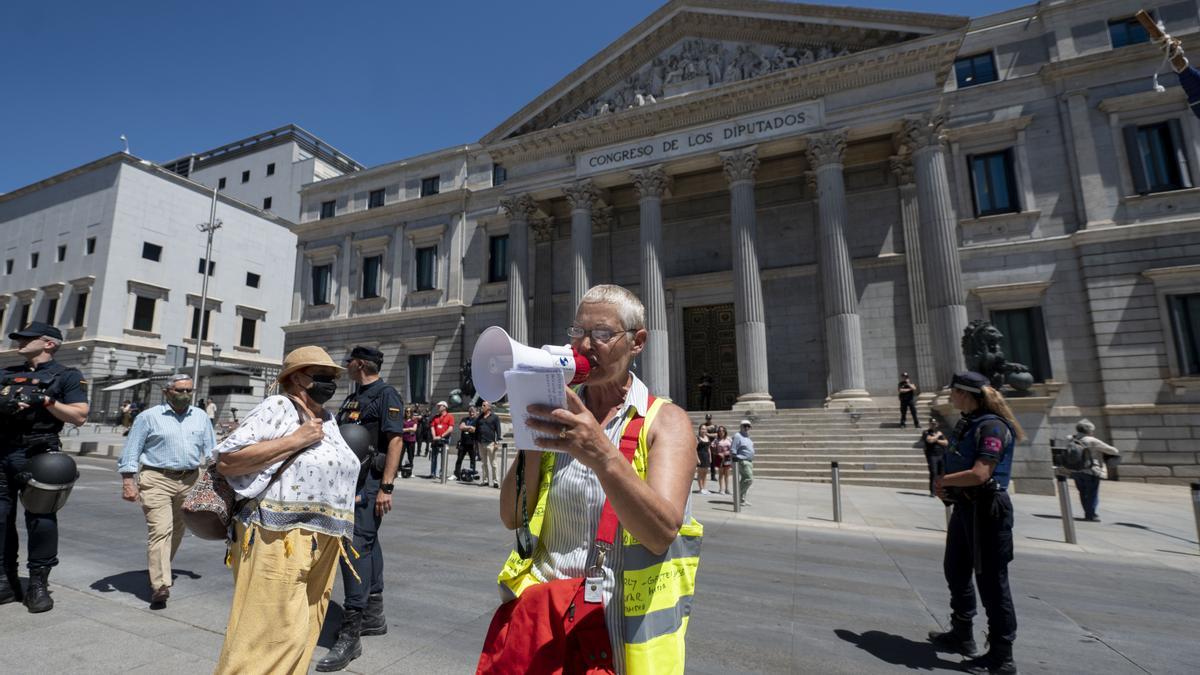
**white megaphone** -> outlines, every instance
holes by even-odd
[[[562,369],[565,381],[570,385],[579,384],[585,381],[590,373],[591,365],[587,359],[569,346],[546,345],[539,349],[527,346],[512,339],[502,327],[492,326],[483,332],[475,345],[472,356],[472,377],[477,392],[485,400],[496,401],[505,396],[506,392],[505,372],[518,366],[544,367],[549,368],[556,367]]]

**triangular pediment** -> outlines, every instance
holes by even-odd
[[[968,21],[963,17],[751,0],[672,0],[500,125],[482,140],[487,144],[569,124],[604,118],[632,109],[658,105],[679,97],[727,87],[797,69],[810,68],[860,53],[961,29]]]

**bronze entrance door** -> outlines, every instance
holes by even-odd
[[[715,409],[731,409],[738,395],[738,382],[734,307],[732,303],[683,308],[683,319],[685,355],[685,370],[687,381],[687,409],[692,410]],[[704,401],[702,383],[711,380],[711,402]]]

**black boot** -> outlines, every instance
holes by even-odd
[[[1012,643],[1005,640],[992,639],[989,635],[988,650],[985,654],[964,663],[964,668],[967,672],[979,674],[989,674],[1016,675],[1018,671],[1012,657]]]
[[[382,593],[369,594],[367,606],[363,614],[362,623],[361,636],[374,636],[385,635],[387,632],[387,623],[383,611],[383,600]]]
[[[929,631],[929,640],[938,650],[957,653],[970,657],[977,653],[977,646],[973,636],[971,619],[964,620],[956,616],[951,616],[951,630],[943,632]]]
[[[22,595],[20,581],[16,571],[9,571],[7,570],[0,574],[0,605],[22,600]]]
[[[363,654],[360,639],[362,624],[362,612],[354,609],[346,609],[343,616],[343,621],[334,647],[315,665],[318,672],[330,672],[344,670],[350,662]]]
[[[48,575],[51,569],[47,567],[30,568],[30,578],[28,590],[25,595],[24,603],[30,613],[41,613],[51,610],[54,604],[48,590]]]

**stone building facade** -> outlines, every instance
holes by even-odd
[[[911,371],[928,401],[963,364],[961,339],[970,319],[989,319],[1003,330],[1009,358],[1027,364],[1037,380],[1029,396],[1012,400],[1029,434],[1017,475],[1044,476],[1049,444],[1085,415],[1126,452],[1122,476],[1179,482],[1200,474],[1200,254],[1199,125],[1172,75],[1150,80],[1163,56],[1132,23],[1133,0],[1051,0],[980,18],[740,0],[672,0],[476,142],[304,187],[288,347],[318,342],[341,354],[353,344],[372,344],[388,355],[383,374],[413,400],[435,400],[454,388],[477,335],[493,324],[532,344],[562,343],[580,294],[592,283],[615,282],[637,291],[647,305],[650,345],[638,367],[651,388],[695,408],[701,376],[715,380],[714,407],[765,412],[773,408],[893,406],[898,373]],[[1157,16],[1187,45],[1200,28],[1195,1],[1157,5]]]

